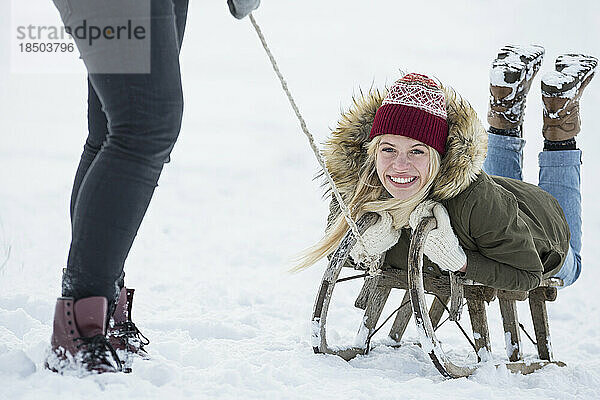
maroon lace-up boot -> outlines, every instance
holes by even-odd
[[[76,301],[72,298],[58,298],[55,309],[53,332],[51,340],[51,348],[46,360],[46,367],[55,372],[63,373],[70,370],[80,374],[92,372],[100,373],[121,371],[121,362],[105,335],[106,329],[106,319],[108,308],[108,303],[106,297],[98,296],[80,299]]]
[[[149,344],[149,340],[143,335],[132,320],[132,306],[135,289],[131,289],[122,287],[117,304],[108,328],[107,335],[114,349],[125,352],[124,356],[125,372],[130,372],[130,367],[131,361],[129,355],[137,355],[147,360],[149,354],[145,351],[144,346]]]

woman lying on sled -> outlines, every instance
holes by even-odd
[[[374,91],[361,99],[345,114],[326,145],[325,154],[327,167],[355,219],[366,212],[377,212],[381,218],[363,234],[364,248],[359,243],[350,251],[354,262],[361,263],[366,255],[385,255],[384,268],[406,269],[411,229],[425,216],[435,216],[438,226],[428,235],[424,248],[424,273],[443,274],[447,271],[462,272],[466,278],[499,289],[528,291],[538,286],[544,277],[560,277],[566,287],[576,281],[581,269],[581,219],[580,176],[581,150],[577,149],[574,137],[579,131],[579,98],[592,77],[597,60],[591,56],[565,55],[557,58],[554,72],[545,75],[542,81],[542,98],[544,105],[544,149],[539,155],[539,186],[522,182],[522,123],[526,97],[532,80],[540,66],[544,52],[540,46],[518,47],[504,47],[492,65],[490,92],[489,131],[485,131],[472,107],[452,90],[421,74],[411,73],[396,81],[384,95]],[[348,226],[333,197],[326,236],[306,253],[299,268],[307,267],[336,249]]]

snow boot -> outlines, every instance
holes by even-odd
[[[149,344],[149,340],[143,335],[132,320],[132,306],[135,289],[122,287],[114,312],[109,324],[107,335],[113,348],[121,352],[125,352],[124,356],[126,365],[125,372],[130,372],[129,355],[137,355],[145,359],[149,357],[144,347]]]
[[[523,121],[526,98],[533,79],[540,67],[544,57],[544,48],[536,45],[524,46],[517,46],[507,45],[501,49],[493,63],[490,72],[490,99],[488,115],[488,122],[492,128],[504,130],[520,129]]]
[[[544,108],[543,113],[543,135],[546,140],[553,141],[564,141],[574,138],[580,131],[581,123],[579,109],[579,101],[585,88],[593,77],[598,61],[595,57],[581,54],[567,54],[557,57],[555,64],[556,70],[545,74],[542,78],[541,89]]]
[[[45,363],[46,367],[55,372],[63,373],[70,370],[80,374],[92,372],[100,373],[121,371],[121,363],[116,353],[105,336],[108,307],[108,302],[106,298],[101,296],[83,298],[75,301],[74,298],[64,297],[58,298],[55,309],[53,332],[51,340],[51,347]]]

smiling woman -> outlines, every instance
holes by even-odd
[[[386,232],[387,238],[373,238],[373,243],[377,242],[377,248],[370,251],[364,249],[358,250],[356,254],[381,253],[393,246],[400,236],[399,230],[408,225],[411,212],[428,197],[439,173],[441,156],[445,153],[446,139],[448,135],[445,95],[435,81],[423,75],[413,73],[405,76],[394,84],[383,99],[378,92],[371,93],[369,97],[356,104],[356,108],[344,115],[339,127],[326,145],[325,154],[329,171],[356,218],[366,212],[378,212],[382,217],[371,232],[381,229]],[[348,226],[339,212],[337,202],[333,198],[326,236],[302,255],[297,270],[307,267],[334,251]],[[365,138],[365,130],[370,133]],[[369,121],[366,127],[365,124],[365,118]]]
[[[349,253],[356,265],[377,256],[384,257],[383,268],[406,269],[411,231],[423,217],[434,216],[438,227],[430,232],[424,245],[425,271],[437,275],[458,271],[464,273],[466,278],[499,289],[528,291],[538,286],[544,277],[561,276],[562,271],[578,264],[571,248],[570,237],[577,237],[580,229],[576,223],[567,223],[572,210],[578,210],[563,199],[564,193],[554,191],[542,177],[538,187],[503,173],[500,167],[512,158],[502,153],[497,143],[504,131],[493,124],[490,129],[490,153],[487,161],[488,135],[470,104],[452,90],[421,74],[411,73],[396,81],[384,95],[375,90],[355,102],[354,107],[345,113],[327,143],[324,153],[328,170],[352,213],[352,218],[358,218],[368,212],[379,213],[379,219],[363,233],[362,238]],[[332,196],[326,233],[322,240],[305,252],[297,269],[301,269],[334,252],[349,227]],[[523,63],[523,84],[526,89],[540,64],[538,52],[532,52],[531,62]],[[544,151],[539,160],[569,157],[579,159],[579,150],[565,150],[570,153]],[[541,177],[549,176],[545,160],[541,167]],[[565,280],[566,286],[575,280]],[[578,195],[578,187],[571,197]]]
[[[389,134],[384,134],[381,138],[377,146],[377,151],[376,166],[378,177],[388,192],[396,199],[406,199],[417,193],[425,184],[429,175],[430,156],[431,152],[429,147],[423,143],[411,138]]]

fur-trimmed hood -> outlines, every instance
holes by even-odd
[[[439,172],[434,182],[430,198],[439,201],[450,199],[462,192],[474,181],[481,171],[487,152],[487,133],[470,104],[456,93],[452,88],[441,86],[446,98],[447,118],[449,133],[446,144],[446,152],[442,159]],[[343,113],[337,127],[325,143],[324,152],[327,167],[337,187],[345,201],[349,201],[355,192],[361,168],[367,157],[367,149],[371,127],[377,110],[381,105],[386,92],[374,89],[353,99],[353,104],[347,112]]]

